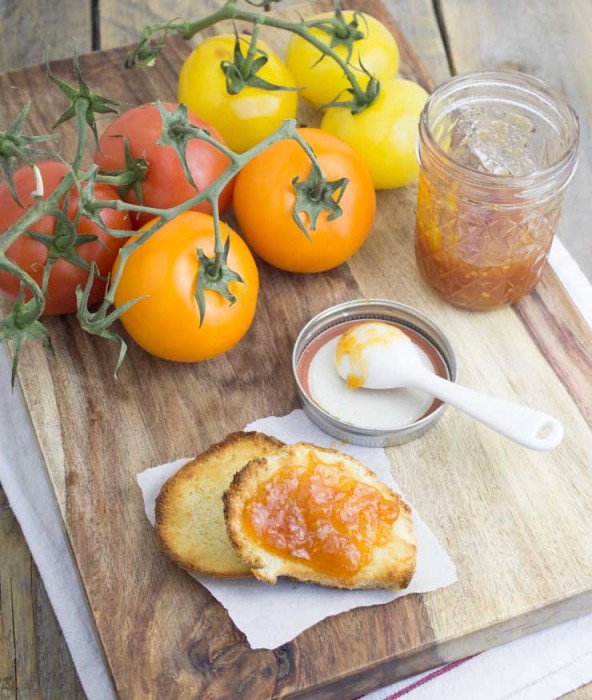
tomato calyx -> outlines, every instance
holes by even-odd
[[[157,144],[160,145],[169,145],[173,147],[177,153],[187,180],[197,191],[198,189],[194,181],[188,165],[186,153],[188,144],[192,139],[197,138],[210,137],[210,132],[200,127],[192,125],[189,121],[187,108],[185,104],[180,104],[172,113],[166,109],[161,100],[157,100],[156,102],[162,121],[162,132]]]
[[[96,311],[91,311],[88,307],[90,295],[96,277],[100,276],[96,264],[92,261],[90,271],[84,290],[80,286],[76,289],[77,311],[77,318],[82,329],[91,334],[119,344],[119,354],[114,373],[116,375],[125,357],[127,350],[127,343],[116,333],[110,330],[111,326],[130,308],[140,300],[146,298],[146,295],[130,300],[116,309],[109,311],[113,303],[110,291],[105,297]]]
[[[119,196],[123,199],[129,190],[133,189],[136,199],[139,204],[143,204],[143,193],[141,184],[147,176],[148,172],[149,164],[145,157],[134,158],[130,147],[128,138],[125,136],[114,136],[114,138],[123,138],[124,142],[124,162],[125,166],[122,170],[104,171],[100,171],[96,177],[96,181],[105,184],[117,187]]]
[[[337,99],[320,107],[324,110],[334,108],[347,108],[355,115],[367,109],[376,99],[380,93],[381,85],[377,78],[375,77],[365,68],[360,59],[360,68],[369,78],[366,88],[360,92],[357,91],[352,88],[347,88],[346,91],[352,98],[344,100]]]
[[[243,278],[236,272],[230,269],[227,261],[230,248],[230,234],[228,234],[222,250],[216,250],[213,257],[209,258],[201,248],[196,251],[199,264],[199,268],[194,296],[198,306],[200,319],[199,326],[201,327],[205,317],[206,309],[205,290],[210,290],[218,293],[232,305],[237,301],[237,297],[230,290],[229,286],[231,282],[245,284]]]
[[[53,129],[76,117],[79,125],[79,131],[83,130],[85,122],[91,129],[98,145],[98,135],[95,114],[117,114],[115,107],[122,106],[121,102],[93,93],[84,79],[81,72],[77,54],[74,52],[72,62],[74,75],[78,83],[77,87],[72,86],[52,74],[48,61],[47,66],[48,76],[52,81],[70,101],[70,105],[63,113],[54,124]]]
[[[22,127],[31,107],[30,100],[22,109],[10,127],[5,131],[0,131],[0,165],[12,197],[19,206],[23,207],[18,197],[14,183],[14,168],[18,162],[32,166],[34,158],[50,155],[50,152],[36,148],[34,144],[55,139],[57,135],[53,134],[47,135],[27,136],[22,133]]]
[[[341,9],[337,7],[334,12],[334,16],[330,18],[325,18],[307,23],[308,28],[314,27],[322,31],[330,36],[330,48],[333,49],[340,46],[345,46],[347,53],[346,61],[349,63],[352,55],[355,42],[365,38],[366,34],[358,28],[360,25],[359,18],[364,19],[362,13],[355,11],[350,22],[346,22]],[[317,63],[326,58],[325,53],[319,59]]]
[[[260,25],[256,23],[249,43],[249,47],[246,54],[243,54],[241,43],[241,36],[235,31],[235,43],[232,61],[222,61],[220,66],[225,75],[227,92],[231,95],[238,95],[245,87],[252,87],[270,91],[294,91],[300,89],[291,87],[276,85],[260,77],[257,73],[269,62],[268,54],[256,44]]]
[[[46,246],[48,250],[48,256],[45,264],[44,287],[46,286],[49,271],[55,262],[61,258],[89,272],[91,265],[76,251],[79,246],[96,241],[98,237],[92,234],[79,234],[77,228],[80,218],[80,210],[77,211],[73,221],[68,217],[69,199],[69,194],[65,196],[63,208],[48,213],[55,217],[54,231],[52,235],[38,233],[28,230],[27,235]]]
[[[309,230],[315,232],[318,218],[322,212],[328,212],[327,220],[331,221],[341,216],[343,212],[339,204],[349,181],[346,177],[333,181],[327,181],[320,169],[313,164],[309,176],[304,180],[300,181],[298,175],[291,181],[296,194],[296,200],[292,212],[292,219],[306,236],[311,241]],[[308,215],[309,228],[306,227],[299,216],[302,211]]]
[[[51,343],[49,333],[39,320],[44,310],[44,298],[37,286],[36,293],[29,301],[25,301],[25,285],[22,281],[16,301],[6,316],[0,320],[0,344],[11,340],[13,354],[11,374],[11,385],[14,390],[19,357],[22,346],[29,340],[40,340],[46,348],[51,349]],[[0,257],[0,269],[16,276],[21,277],[23,271],[4,257]]]
[[[173,31],[183,35],[187,23],[177,18],[163,24],[148,26],[144,28],[139,43],[128,55],[124,64],[127,69],[141,66],[152,67],[155,63],[167,40],[169,32]],[[156,41],[152,37],[157,32],[162,32],[162,35]]]

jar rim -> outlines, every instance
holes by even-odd
[[[493,70],[489,71],[475,71],[454,76],[437,87],[430,95],[420,115],[420,139],[425,143],[429,138],[429,146],[434,150],[439,162],[454,166],[456,178],[460,178],[470,183],[493,188],[499,187],[520,189],[533,184],[533,179],[546,180],[568,169],[565,185],[570,178],[577,160],[580,128],[577,114],[564,95],[539,78],[518,71],[506,70]],[[501,175],[479,170],[453,158],[444,150],[433,136],[429,121],[430,109],[433,104],[455,90],[475,81],[505,85],[509,88],[529,91],[554,106],[555,110],[560,114],[567,126],[568,134],[568,142],[562,154],[548,166],[531,172],[518,175]]]

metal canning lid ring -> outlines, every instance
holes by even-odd
[[[310,361],[310,355],[318,351],[319,341],[321,345],[338,335],[333,329],[365,320],[380,320],[397,324],[416,338],[433,360],[438,373],[452,381],[457,378],[457,362],[455,353],[444,331],[423,313],[409,306],[385,299],[360,299],[328,308],[313,318],[304,326],[294,344],[292,361],[293,373],[302,405],[309,418],[324,431],[342,441],[364,446],[383,446],[400,444],[419,437],[432,427],[441,416],[447,406],[438,401],[432,400],[428,409],[410,423],[391,428],[377,428],[361,427],[338,418],[319,405],[311,394],[306,375]]]

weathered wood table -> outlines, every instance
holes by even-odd
[[[570,190],[560,228],[560,236],[588,277],[592,280],[592,248],[586,224],[592,217],[592,200],[588,192],[592,174],[592,155],[590,131],[592,124],[592,84],[589,79],[592,63],[590,27],[592,23],[592,0],[564,0],[560,5],[550,0],[524,0],[519,3],[507,0],[385,0],[389,8],[438,83],[451,74],[484,68],[516,68],[542,78],[565,93],[580,115],[583,138],[579,171]],[[68,652],[27,547],[0,486],[0,698],[24,697],[73,698],[84,697]],[[51,59],[68,56],[74,39],[79,53],[133,42],[144,25],[174,16],[192,16],[222,4],[221,0],[179,0],[175,3],[134,1],[123,4],[113,0],[88,0],[84,2],[39,3],[35,0],[0,0],[0,71],[41,62],[48,46]],[[592,684],[570,695],[570,699],[592,697]]]

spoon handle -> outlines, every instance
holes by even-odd
[[[543,451],[551,450],[560,444],[564,433],[562,424],[554,418],[540,411],[487,395],[451,382],[426,371],[414,374],[411,382],[414,387],[439,398],[521,445],[534,450]]]

